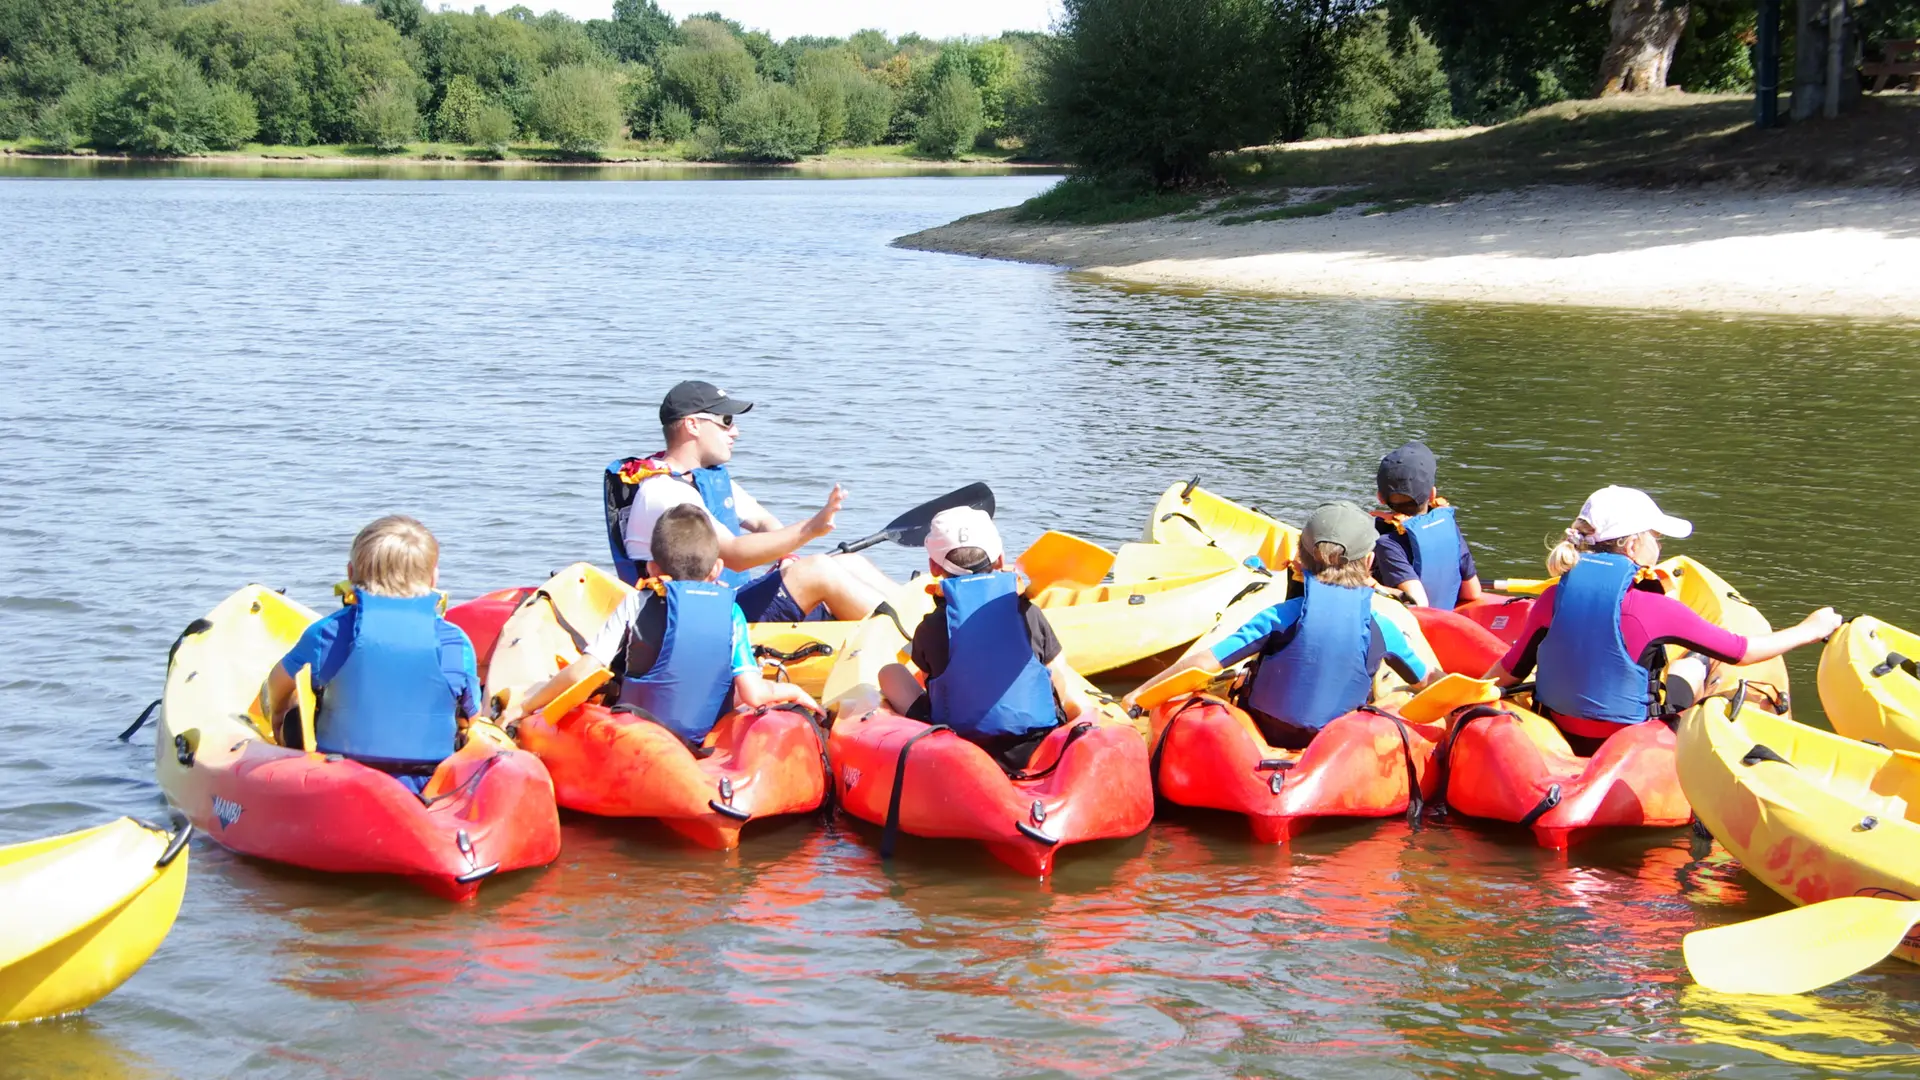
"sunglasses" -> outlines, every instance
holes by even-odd
[[[724,416],[703,412],[691,414],[688,418],[705,420],[716,424],[725,429],[733,429],[735,422],[735,417],[730,415]]]

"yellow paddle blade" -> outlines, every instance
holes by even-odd
[[[611,671],[598,663],[574,663],[555,676],[554,696],[540,707],[546,715],[557,720],[565,716],[583,703],[613,676]]]
[[[1519,596],[1538,596],[1560,579],[1556,577],[1540,579],[1501,579],[1493,582],[1493,588],[1495,592]]]
[[[1061,584],[1094,585],[1104,579],[1115,561],[1115,555],[1097,544],[1065,533],[1050,530],[1042,534],[1017,561],[1017,568],[1031,580],[1027,595],[1035,595],[1050,585]]]
[[[1153,687],[1137,698],[1136,703],[1144,709],[1151,709],[1177,697],[1194,694],[1207,689],[1222,673],[1205,671],[1198,668],[1188,669]]]
[[[1449,674],[1421,691],[1397,711],[1403,719],[1415,723],[1432,723],[1445,717],[1456,710],[1470,705],[1497,702],[1501,697],[1499,687],[1490,680],[1477,679],[1461,674]]]
[[[1796,994],[1811,991],[1849,977],[1888,957],[1920,920],[1920,901],[1895,901],[1872,897],[1843,897],[1741,923],[1688,933],[1683,940],[1684,960],[1697,983],[1715,991],[1752,994]]]

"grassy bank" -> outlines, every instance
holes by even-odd
[[[1167,192],[1074,179],[1019,206],[1018,220],[1098,224],[1179,214],[1226,224],[1321,215],[1352,205],[1380,213],[1472,194],[1544,184],[1577,183],[1638,186],[1741,185],[1920,185],[1920,95],[1881,95],[1863,100],[1857,112],[1836,122],[1808,122],[1766,132],[1753,128],[1750,96],[1690,95],[1676,93],[1560,103],[1492,127],[1250,148],[1220,157],[1214,182],[1192,190]]]
[[[565,154],[553,147],[535,144],[512,145],[499,156],[484,149],[452,143],[421,142],[391,152],[364,145],[326,145],[292,146],[253,143],[236,150],[167,160],[337,164],[360,163],[391,164],[529,165],[660,166],[744,165],[782,167],[779,163],[756,162],[726,157],[701,158],[691,144],[648,141],[622,141],[593,156]],[[920,153],[910,144],[892,144],[853,148],[838,148],[784,165],[793,168],[897,168],[966,170],[1009,167],[1060,168],[1017,160],[1018,151],[999,148],[973,151],[956,159],[933,158]],[[30,142],[0,140],[0,154],[123,160],[117,155],[98,154],[84,149],[67,154]]]

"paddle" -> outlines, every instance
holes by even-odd
[[[1697,983],[1719,992],[1753,994],[1796,994],[1811,991],[1851,976],[1886,958],[1920,922],[1920,902],[1851,895],[1744,922],[1692,932],[1683,937],[1683,957]]]
[[[884,542],[892,542],[907,546],[922,546],[933,517],[945,510],[965,506],[979,509],[992,516],[996,509],[993,493],[987,484],[976,482],[920,505],[900,515],[881,530],[859,540],[839,544],[832,553],[841,554],[857,552]]]
[[[1501,699],[1501,689],[1490,680],[1477,679],[1461,674],[1449,674],[1422,690],[1397,710],[1400,716],[1409,722],[1424,724],[1438,721],[1458,709],[1471,705],[1490,703]]]
[[[1114,564],[1115,554],[1090,541],[1050,529],[1041,535],[1017,560],[1017,568],[1028,577],[1030,583],[1027,592],[1031,597],[1052,584],[1096,585],[1105,577]]]

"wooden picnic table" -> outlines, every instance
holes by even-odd
[[[1896,82],[1914,83],[1916,89],[1920,89],[1920,40],[1886,40],[1878,43],[1881,60],[1863,62],[1859,69],[1862,76],[1874,79],[1871,91],[1884,91]]]

